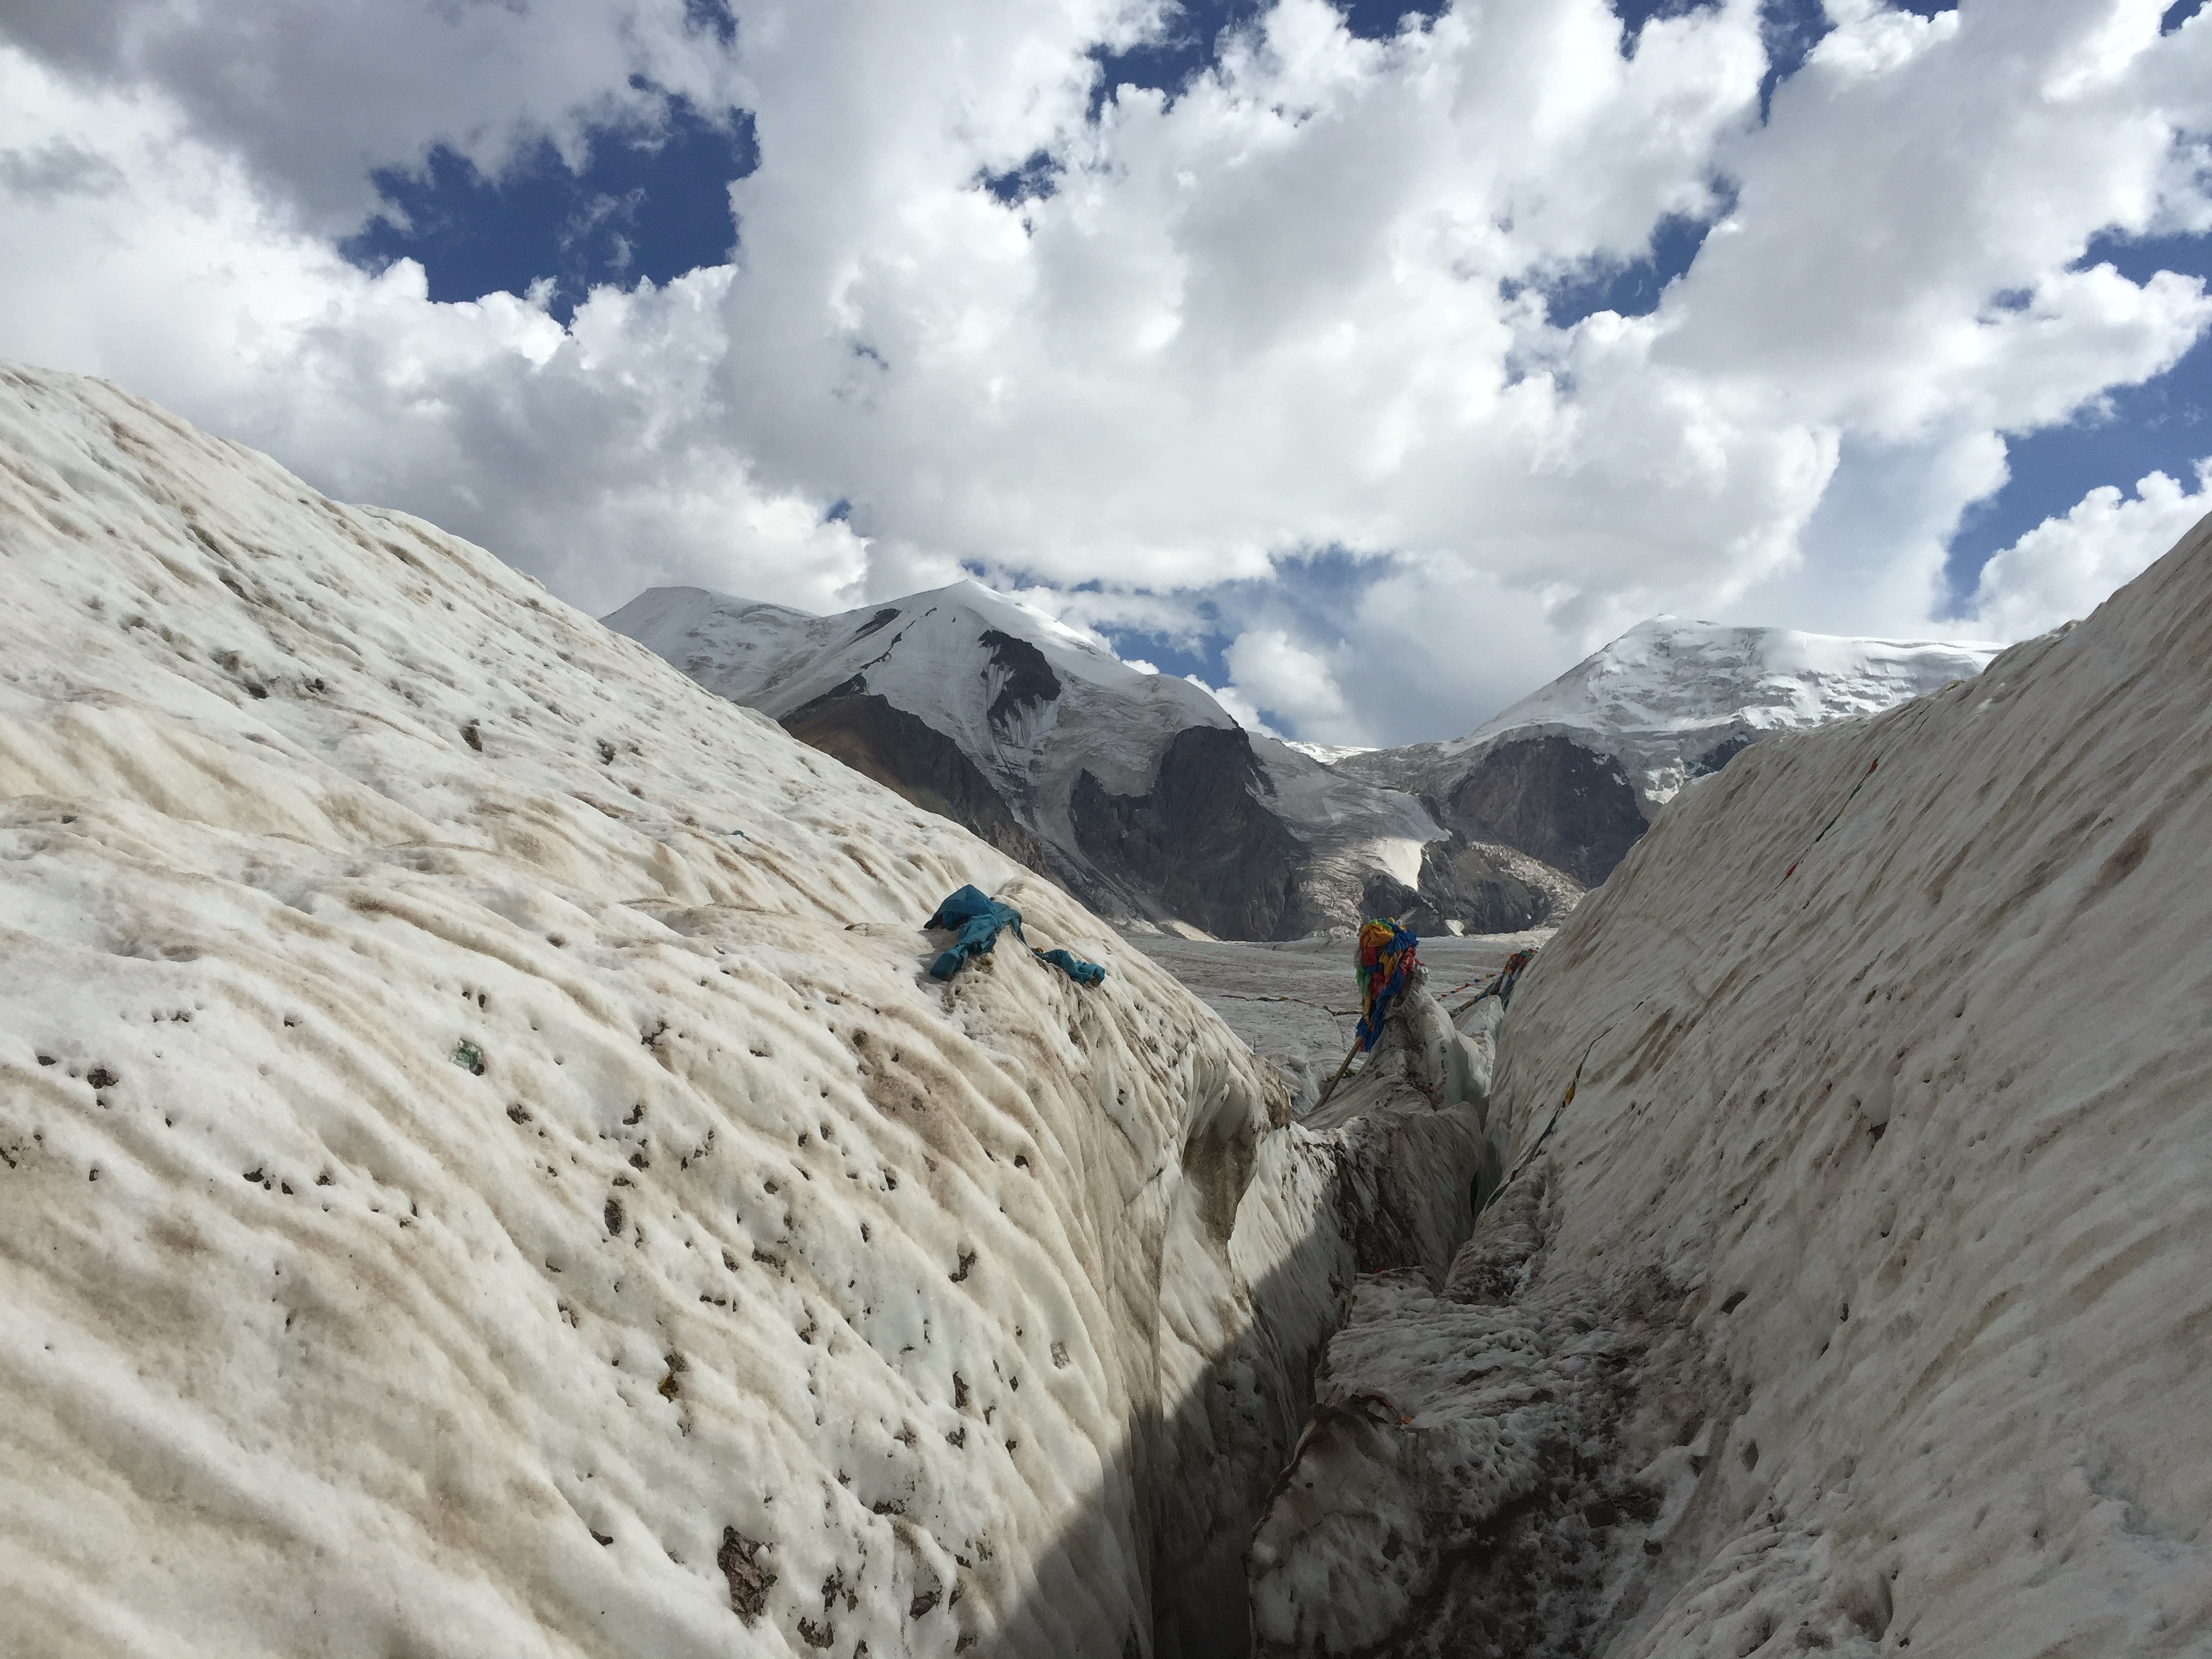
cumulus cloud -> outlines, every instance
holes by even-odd
[[[1297,644],[1283,629],[1251,630],[1238,635],[1224,653],[1240,699],[1277,717],[1278,721],[1311,740],[1327,743],[1351,740],[1357,731],[1352,710],[1330,664],[1321,653]]]
[[[0,214],[6,353],[110,377],[282,458],[331,494],[406,508],[493,547],[587,608],[605,611],[651,582],[696,582],[824,610],[858,600],[866,569],[866,545],[845,523],[826,523],[813,500],[757,487],[740,438],[723,424],[715,370],[724,356],[728,269],[702,270],[660,289],[601,290],[565,330],[529,301],[497,294],[468,305],[431,304],[419,265],[403,260],[376,277],[356,270],[282,210],[236,156],[197,137],[187,113],[162,100],[68,82],[19,53],[0,48],[0,158],[35,157],[40,188],[12,191]]]
[[[1990,637],[2007,641],[2027,638],[2084,616],[2172,548],[2212,509],[2212,458],[2198,462],[2194,492],[2160,471],[2140,479],[2131,499],[2111,485],[2094,489],[2063,517],[2049,519],[1991,559],[1983,568],[1974,601],[1974,619]]]
[[[1280,738],[1286,735],[1268,722],[1261,710],[1233,684],[1214,687],[1200,676],[1194,674],[1183,677],[1191,684],[1211,695],[1233,719],[1248,730],[1268,737]]]
[[[0,34],[72,78],[129,93],[156,90],[207,143],[231,154],[320,231],[343,234],[375,204],[372,167],[418,164],[440,143],[495,174],[520,144],[546,137],[576,160],[589,127],[614,125],[650,129],[666,118],[668,95],[683,94],[703,108],[726,107],[739,85],[726,7],[711,0],[533,0],[526,8],[483,0],[353,0],[352,3],[302,4],[297,0],[14,0],[0,20]]]
[[[1275,0],[1176,96],[1124,87],[1094,106],[1095,47],[1132,41],[1159,9],[1135,0],[552,0],[525,9],[404,0],[314,12],[277,0],[210,9],[166,0],[36,1],[0,22],[0,353],[112,375],[352,496],[404,507],[471,535],[595,611],[678,579],[825,610],[981,573],[1080,626],[1227,643],[1228,696],[1304,738],[1390,742],[1462,732],[1642,617],[1660,611],[1832,630],[1937,633],[1944,548],[1965,507],[2003,483],[2007,441],[2172,366],[2212,321],[2201,283],[2168,272],[2139,284],[2081,257],[2097,234],[2199,234],[2211,227],[2212,14],[2166,35],[2147,0],[1977,0],[1927,19],[1869,0],[1827,0],[1832,28],[1765,109],[1758,0],[1723,0],[1624,30],[1601,0],[1465,0],[1386,40],[1355,39],[1324,0]],[[374,204],[368,173],[451,145],[489,169],[538,135],[577,149],[597,125],[650,123],[672,94],[753,116],[761,166],[733,186],[737,263],[589,301],[565,331],[528,295],[436,306],[408,262],[372,278],[332,252]],[[1711,222],[1697,258],[1648,314],[1555,318],[1548,296],[1645,258],[1662,225]],[[1357,574],[1326,607],[1291,604],[1322,553]],[[1987,627],[2033,585],[1999,574]]]

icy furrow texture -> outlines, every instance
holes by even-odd
[[[682,677],[484,553],[404,515],[332,504],[275,466],[96,381],[0,368],[0,1647],[39,1655],[1098,1654],[1150,1653],[1154,1620],[1243,1623],[1239,1553],[1264,1483],[1305,1414],[1311,1363],[1352,1271],[1333,1138],[1281,1127],[1282,1089],[1198,1002],[1048,884]],[[1108,964],[1094,991],[1012,949],[940,987],[918,923],[969,881],[1019,904],[1033,939]]]
[[[1437,1293],[1398,1279],[1364,1285],[1325,1364],[1316,1419],[1260,1529],[1250,1566],[1262,1654],[1722,1656],[1911,1652],[1996,1658],[2205,1653],[2212,1635],[2212,520],[2083,623],[2007,651],[1980,677],[1879,715],[1763,743],[1680,796],[1525,977],[1503,1030],[1492,1124],[1519,1162]]]

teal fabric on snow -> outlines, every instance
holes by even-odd
[[[933,963],[929,971],[933,977],[948,981],[973,956],[991,954],[1000,931],[1010,926],[1019,938],[1023,936],[1019,911],[987,896],[973,885],[964,885],[944,900],[924,927],[957,929],[955,942]]]
[[[1000,930],[1009,927],[1024,938],[1019,911],[985,895],[972,885],[963,885],[943,902],[924,927],[957,929],[955,941],[930,965],[931,976],[949,981],[971,957],[991,954]],[[1048,952],[1031,950],[1035,957],[1060,969],[1079,984],[1097,985],[1106,976],[1103,967],[1079,958],[1062,948]]]
[[[1103,966],[1077,957],[1065,949],[1055,949],[1049,951],[1032,951],[1037,957],[1060,969],[1079,983],[1088,986],[1102,982],[1106,972]]]

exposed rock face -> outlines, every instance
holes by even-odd
[[[1333,763],[1340,772],[1419,795],[1448,828],[1531,854],[1588,887],[1603,880],[1641,833],[1643,824],[1687,782],[1717,771],[1737,751],[1769,734],[1870,714],[1977,674],[1998,647],[1970,643],[1852,639],[1657,617],[1642,623],[1462,739],[1350,754]]]
[[[898,793],[917,806],[958,823],[1000,851],[1036,870],[1050,870],[1050,850],[1010,812],[1000,796],[957,744],[878,695],[848,691],[819,697],[784,716],[780,723],[793,736]]]
[[[1615,763],[1562,735],[1504,742],[1485,751],[1443,798],[1438,815],[1448,826],[1472,840],[1504,843],[1552,866],[1587,886],[1602,881],[1647,827],[1633,788]]]
[[[1194,726],[1176,734],[1164,754],[1150,792],[1139,797],[1112,793],[1087,769],[1078,777],[1069,805],[1078,848],[1096,866],[1127,872],[1133,882],[1158,895],[1172,913],[1221,938],[1266,939],[1296,937],[1306,931],[1296,876],[1303,849],[1284,823],[1264,803],[1273,787],[1255,760],[1248,737],[1241,729]]]
[[[1565,915],[1583,897],[1585,889],[1561,871],[1504,843],[1474,842],[1456,830],[1423,848],[1418,887],[1383,872],[1369,878],[1363,889],[1363,909],[1365,915],[1398,918],[1425,938],[1457,929],[1468,933],[1511,933],[1535,927]]]
[[[2212,892],[2202,872],[2212,820],[2212,520],[2086,622],[2001,654],[1983,675],[1875,717],[1763,740],[1675,801],[1528,971],[1502,1031],[1488,1132],[1508,1174],[1441,1288],[1401,1277],[1363,1282],[1322,1370],[1316,1415],[1258,1531],[1249,1565],[1260,1652],[1660,1659],[1686,1654],[2185,1655],[2212,1644],[2212,1189],[2204,1180]]]
[[[994,628],[982,632],[979,641],[989,650],[999,683],[989,702],[988,719],[1003,732],[1026,712],[1025,706],[1043,704],[1058,699],[1063,688],[1042,651],[1034,643]]]
[[[1419,890],[1425,901],[1420,931],[1436,933],[1450,919],[1462,920],[1468,933],[1505,933],[1530,928],[1569,912],[1583,896],[1582,888],[1537,858],[1511,856],[1514,849],[1469,841],[1456,830],[1449,838],[1425,848]]]

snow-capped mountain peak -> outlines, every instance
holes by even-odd
[[[1352,756],[1338,765],[1371,781],[1428,794],[1448,792],[1468,769],[1506,744],[1560,738],[1620,763],[1646,814],[1673,797],[1686,781],[1718,769],[1735,751],[1771,732],[1872,714],[1977,674],[2002,647],[1978,642],[1856,638],[1659,616],[1644,621],[1461,738]]]
[[[782,720],[831,696],[878,696],[912,715],[1011,784],[1072,764],[1088,768],[1114,787],[1141,790],[1168,739],[1188,726],[1234,727],[1233,718],[1198,686],[1132,668],[1081,631],[969,579],[946,586],[823,617],[694,588],[650,589],[605,619],[715,691]],[[1064,728],[1075,741],[1051,741]]]
[[[762,709],[819,748],[961,822],[1111,913],[1187,921],[1212,932],[1264,938],[1358,918],[1371,878],[1420,869],[1421,848],[1443,833],[1413,799],[1331,771],[1310,755],[1249,732],[1200,685],[1125,664],[1094,638],[980,582],[967,581],[824,618],[695,589],[653,589],[605,618],[718,694]]]
[[[1729,626],[1662,615],[1638,624],[1552,683],[1516,702],[1463,738],[1440,747],[1463,752],[1512,730],[1557,726],[1626,734],[1688,732],[1732,720],[1760,732],[1821,724],[1832,720],[1872,713],[1977,673],[2002,647],[1992,644],[1844,637],[1776,628]]]

